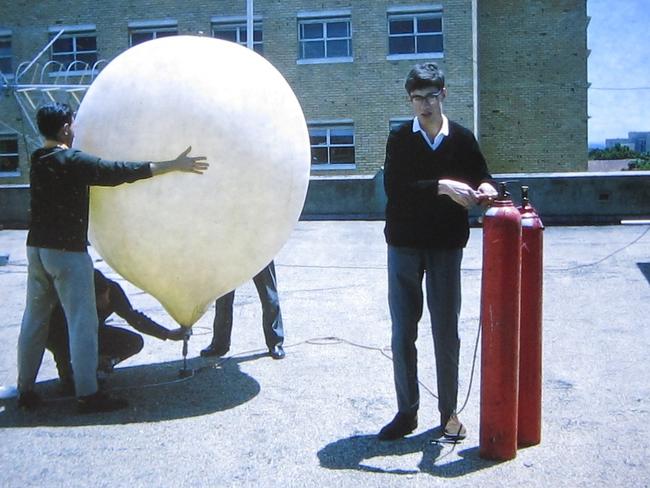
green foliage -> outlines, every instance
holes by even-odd
[[[640,157],[641,155],[628,147],[617,144],[613,147],[604,149],[596,149],[589,151],[589,159],[596,160],[605,160],[628,159],[635,159]]]
[[[589,152],[589,159],[594,160],[606,160],[627,159],[634,160],[629,163],[628,168],[630,170],[650,170],[650,153],[639,153],[629,148],[629,147],[617,144],[613,147],[604,149],[594,149]]]
[[[632,162],[628,164],[628,169],[637,171],[639,170],[650,171],[650,153],[643,153],[637,160]]]

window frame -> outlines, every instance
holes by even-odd
[[[177,20],[167,20],[153,21],[131,22],[128,25],[129,47],[132,47],[148,41],[163,37],[167,37],[180,34],[179,33]],[[133,33],[138,34],[146,34],[150,33],[153,34],[152,38],[133,44]],[[166,33],[169,35],[160,36],[158,35],[162,33]]]
[[[356,137],[353,120],[338,120],[334,121],[315,121],[307,122],[310,140],[310,158],[312,162],[314,158],[313,153],[313,147],[327,147],[328,163],[315,163],[311,162],[310,167],[312,171],[326,171],[349,170],[357,169],[356,160]],[[352,162],[338,163],[331,162],[332,158],[331,152],[332,148],[351,148],[352,148],[354,160]],[[331,144],[331,132],[334,130],[351,130],[352,144]],[[315,145],[311,143],[312,133],[312,129],[326,130],[326,143],[323,145]]]
[[[9,71],[2,71],[2,75],[7,79],[14,79],[14,57],[13,53],[12,32],[8,30],[0,29],[0,41],[8,42],[8,53],[4,55],[0,52],[0,60],[8,60]]]
[[[353,62],[353,36],[351,10],[342,10],[340,11],[310,12],[300,12],[297,16],[297,64],[311,64],[344,63]],[[306,43],[319,41],[323,43],[324,57],[308,58],[304,57]],[[341,41],[344,40],[347,42],[347,55],[343,56],[327,56],[328,42]],[[328,37],[327,30],[327,24],[343,21],[347,24],[347,35],[344,37]],[[303,26],[316,24],[322,25],[322,38],[306,39],[303,38]]]
[[[2,148],[2,144],[0,144],[0,158],[15,158],[16,165],[14,170],[2,171],[4,170],[0,169],[0,177],[16,177],[21,176],[20,165],[20,151],[18,134],[14,132],[0,132],[0,142],[5,141],[11,141],[15,142],[16,148],[16,152],[3,152]]]
[[[442,7],[436,6],[431,6],[414,9],[391,9],[387,11],[387,60],[414,59],[438,59],[444,57],[444,19]],[[442,51],[417,52],[418,37],[431,36],[431,33],[418,33],[417,29],[418,21],[423,19],[439,19],[441,25],[439,33],[432,34],[440,37],[442,41]],[[410,53],[391,53],[390,43],[392,38],[405,38],[409,37],[414,39],[414,52]],[[391,22],[396,20],[410,20],[413,26],[413,32],[408,34],[395,34],[391,35]]]
[[[50,60],[56,63],[60,63],[64,69],[57,71],[51,71],[48,76],[59,76],[64,73],[73,76],[79,76],[93,74],[98,70],[92,70],[99,60],[99,51],[97,47],[97,33],[95,25],[84,25],[82,26],[58,26],[49,28],[50,38],[53,38],[62,28],[64,32],[50,47]],[[92,63],[87,63],[91,69],[78,69],[68,70],[72,63],[81,62],[86,62],[77,59],[77,56],[94,52],[95,58]],[[77,50],[78,39],[83,37],[92,37],[95,41],[95,50]],[[72,51],[63,51],[55,53],[54,49],[57,41],[67,39],[72,39]],[[73,61],[69,63],[65,64],[60,61],[54,56],[73,55]]]
[[[234,29],[236,33],[236,40],[228,42],[234,42],[244,47],[248,47],[246,41],[242,41],[242,32],[245,32],[248,37],[246,17],[236,16],[230,16],[226,17],[213,17],[211,20],[210,27],[211,37],[221,39],[215,35],[215,27],[224,27],[230,29]],[[262,17],[258,16],[253,16],[253,50],[258,54],[262,56],[264,55],[264,34]],[[260,42],[255,40],[255,32],[260,32],[261,38]]]

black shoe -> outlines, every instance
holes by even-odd
[[[208,347],[205,348],[200,351],[200,356],[205,357],[222,356],[226,354],[229,350],[229,345],[219,345],[211,343]]]
[[[282,345],[278,344],[269,349],[270,356],[274,359],[279,360],[279,359],[283,359],[286,355]]]
[[[87,413],[108,412],[123,409],[127,407],[129,403],[125,400],[120,398],[113,398],[102,392],[99,391],[91,395],[78,397],[77,402],[77,406],[78,412],[83,414]]]
[[[392,421],[381,429],[378,435],[379,440],[395,440],[401,438],[410,433],[417,427],[417,414],[409,415],[398,412]]]
[[[41,406],[43,402],[40,396],[32,390],[28,390],[30,391],[20,392],[18,396],[17,403],[18,407],[27,410],[32,410],[37,408]]]

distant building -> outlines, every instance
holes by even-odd
[[[403,86],[406,73],[417,62],[435,61],[446,71],[449,96],[444,108],[449,117],[474,130],[493,172],[537,172],[582,171],[587,169],[587,34],[586,0],[542,0],[534,2],[493,2],[481,0],[255,0],[254,49],[272,63],[291,84],[305,112],[312,144],[312,175],[373,175],[383,167],[388,129],[410,119],[411,112]],[[0,0],[0,73],[0,149],[0,184],[28,182],[28,155],[40,141],[33,127],[33,110],[46,99],[63,97],[75,105],[84,93],[74,89],[74,83],[89,83],[107,62],[136,43],[169,35],[211,35],[244,44],[247,34],[245,0],[167,2],[162,0],[97,2],[93,0],[60,0],[56,2],[23,2]],[[57,92],[20,91],[22,84],[59,83],[67,89]],[[15,75],[53,40],[41,59],[20,79]]]
[[[630,149],[640,153],[645,153],[650,151],[650,132],[628,132],[628,138],[624,139],[620,138],[606,139],[605,144],[606,148],[613,148],[618,144],[630,148]]]

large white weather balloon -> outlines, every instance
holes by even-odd
[[[75,147],[107,159],[124,160],[171,160],[191,144],[191,155],[205,155],[211,167],[202,175],[175,172],[112,188],[92,187],[91,193],[89,237],[93,246],[109,265],[132,283],[156,297],[179,324],[188,327],[197,321],[216,298],[244,283],[270,262],[289,237],[303,206],[309,179],[310,144],[304,116],[294,93],[279,72],[261,56],[233,43],[205,37],[179,36],[149,41],[125,51],[104,68],[87,92],[75,119]]]

